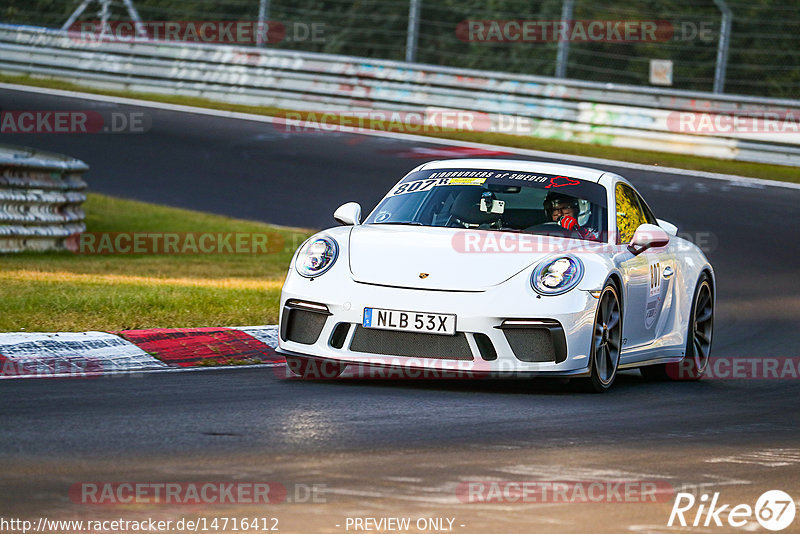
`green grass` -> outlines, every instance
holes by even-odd
[[[729,174],[789,182],[800,182],[800,173],[796,167],[734,161],[660,152],[629,149],[564,141],[486,132],[441,131],[437,132],[421,132],[422,135],[512,147],[553,152],[570,155],[577,155],[611,159],[637,163]],[[93,88],[55,79],[0,74],[0,82],[77,91],[214,109],[273,116],[292,111],[268,106],[250,106],[224,103],[201,98],[172,95],[151,94],[127,91],[119,91]],[[379,121],[372,121],[372,127],[381,131],[393,127]]]
[[[285,243],[276,253],[260,254],[86,255],[69,252],[27,253],[0,255],[0,298],[3,310],[0,314],[0,332],[19,331],[60,331],[115,330],[158,327],[185,327],[272,324],[277,323],[280,288],[295,248],[309,235],[310,231],[276,227],[261,223],[98,195],[90,194],[85,206],[88,232],[211,232],[277,233]]]

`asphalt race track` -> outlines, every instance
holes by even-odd
[[[800,377],[765,380],[705,380],[698,383],[646,383],[634,371],[621,374],[607,395],[579,394],[559,383],[531,381],[388,381],[303,382],[284,379],[278,367],[137,375],[89,380],[7,380],[0,383],[0,516],[63,518],[214,516],[279,518],[281,532],[347,532],[346,517],[450,517],[456,532],[730,532],[733,527],[666,527],[674,499],[653,503],[468,503],[458,489],[464,481],[657,481],[698,493],[720,493],[720,502],[753,505],[763,492],[777,488],[800,500]],[[344,201],[358,200],[367,212],[397,178],[426,158],[414,157],[441,146],[350,134],[281,131],[270,124],[143,108],[153,126],[144,134],[0,135],[0,143],[34,146],[79,157],[92,167],[87,176],[92,191],[286,225],[320,228],[333,223],[331,212]],[[723,181],[611,167],[636,185],[658,216],[672,222],[704,246],[717,274],[718,295],[713,356],[736,358],[796,358],[800,357],[800,287],[797,260],[800,237],[800,190]],[[152,482],[227,481],[277,481],[289,488],[317,487],[319,503],[296,495],[293,502],[266,506],[85,506],[70,501],[69,487],[82,481]],[[111,104],[1,90],[0,110],[78,110],[111,108]],[[800,517],[787,532],[800,530]]]

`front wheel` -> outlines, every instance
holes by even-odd
[[[303,379],[331,379],[336,378],[341,375],[345,368],[344,365],[328,360],[319,360],[308,358],[292,356],[287,356],[286,359],[287,366],[291,372]]]
[[[589,391],[600,393],[607,391],[613,383],[616,376],[620,357],[622,333],[622,311],[617,291],[613,283],[608,283],[601,293],[594,321],[592,343],[590,350],[590,377],[584,380],[584,384]]]

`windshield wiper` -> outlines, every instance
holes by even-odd
[[[425,226],[424,223],[417,221],[390,221],[388,222],[378,222],[372,223],[370,224],[392,225],[410,225]]]

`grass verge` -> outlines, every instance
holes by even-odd
[[[160,254],[88,255],[69,252],[27,253],[0,255],[0,292],[3,310],[0,314],[0,332],[29,331],[51,331],[120,330],[125,329],[276,324],[280,291],[293,251],[312,231],[273,227],[266,224],[94,194],[90,194],[84,206],[87,216],[87,232],[159,232],[256,233],[281,236],[283,244],[277,252],[262,254]]]
[[[794,167],[724,160],[702,157],[588,144],[488,132],[451,131],[421,132],[420,135],[504,146],[610,159],[638,163],[745,176],[765,179],[800,183],[800,172]],[[20,75],[0,74],[0,82],[67,90],[154,101],[222,110],[273,116],[292,111],[273,107],[230,104],[201,98],[175,95],[166,95],[102,89],[80,85],[61,80]],[[370,127],[377,130],[391,130],[397,126],[380,121],[371,121]]]

